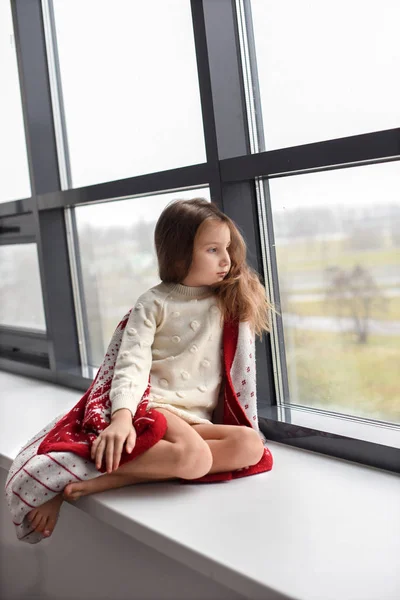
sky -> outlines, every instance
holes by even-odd
[[[29,197],[31,193],[28,171],[28,166],[22,116],[22,110],[15,52],[10,4],[9,0],[0,0],[0,79],[1,83],[0,108],[0,202]]]
[[[400,19],[400,2],[395,0],[336,0],[332,3],[327,0],[252,0],[251,3],[266,144],[267,150],[393,128],[400,126],[400,79],[398,75],[400,63],[399,27]]]
[[[114,0],[54,0],[56,24],[73,184],[78,187],[175,167],[204,162],[205,156],[200,103],[189,0]],[[252,8],[266,146],[271,149],[400,126],[400,78],[396,76],[400,62],[397,26],[400,21],[400,3],[396,0],[338,0],[334,3],[318,0],[279,0],[252,0]],[[400,162],[277,179],[270,182],[273,211],[304,206],[351,204],[359,205],[398,202],[400,183]],[[0,104],[0,201],[29,196],[30,192],[9,1],[0,0],[0,76],[3,83]],[[126,203],[90,208],[91,218],[106,226],[116,214],[126,210]],[[152,196],[134,206],[148,217],[166,203],[163,196]]]
[[[94,227],[100,227],[105,228],[111,226],[120,226],[123,224],[130,226],[137,222],[144,221],[149,222],[156,221],[159,215],[167,204],[176,199],[190,199],[194,197],[201,197],[210,200],[209,188],[199,188],[195,190],[189,190],[146,196],[144,200],[140,198],[125,199],[118,202],[104,202],[100,204],[96,204],[95,208],[91,205],[80,206],[76,208],[76,214],[79,225],[89,224]]]
[[[399,204],[400,190],[400,161],[327,171],[273,179],[269,183],[273,211],[279,212],[290,209],[330,206],[335,207],[340,210],[341,206],[368,207],[384,204]]]

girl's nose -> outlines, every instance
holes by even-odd
[[[228,253],[226,253],[222,258],[220,262],[221,265],[229,265],[230,263],[230,258]]]

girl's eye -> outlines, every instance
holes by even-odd
[[[209,248],[208,252],[209,251],[210,252],[211,251],[212,252],[218,250],[215,248]]]

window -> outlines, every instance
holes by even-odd
[[[398,366],[399,362],[399,156],[400,128],[397,26],[399,14],[398,1],[335,3],[258,0],[219,1],[162,0],[41,0],[13,3],[17,51],[9,46],[11,28],[10,3],[0,9],[0,34],[6,59],[0,67],[6,87],[0,105],[6,135],[0,143],[0,202],[32,193],[15,189],[29,182],[20,105],[22,99],[31,180],[38,193],[26,201],[0,203],[0,367],[83,389],[102,360],[114,328],[141,293],[159,282],[153,242],[154,225],[165,204],[177,197],[211,196],[239,226],[247,242],[250,263],[263,273],[268,288],[282,315],[274,315],[272,333],[257,344],[257,388],[261,422],[269,438],[397,472],[400,419]],[[23,63],[20,99],[15,54]],[[41,282],[46,306],[46,326],[42,305]],[[4,64],[12,65],[13,85]],[[18,142],[20,150],[16,159],[11,147]],[[40,249],[40,276],[35,241]]]
[[[362,0],[340,0],[329,4],[315,0],[308,1],[288,0],[277,2],[269,0],[251,0],[251,5],[265,141],[265,146],[259,150],[269,150],[398,127],[400,122],[400,80],[397,75],[400,58],[400,45],[398,41],[398,25],[400,18],[400,3],[396,0],[384,0],[380,3]]]
[[[0,3],[0,78],[1,82],[0,109],[0,203],[8,201],[31,196],[25,137],[21,101],[20,90],[12,21],[10,2],[6,0]]]
[[[269,181],[272,208],[290,396],[292,403],[385,421],[400,422],[400,406],[398,402],[400,351],[400,161],[275,179]]]
[[[189,0],[172,0],[168,2],[132,0],[118,0],[112,3],[107,0],[54,0],[56,31],[73,188],[205,162],[205,149],[190,4]]]
[[[44,331],[46,329],[37,251],[35,243],[0,245],[0,325],[33,329]]]
[[[209,199],[209,189],[185,191],[108,202],[74,208],[77,228],[79,265],[83,290],[82,303],[86,324],[86,343],[89,366],[97,366],[101,364],[108,343],[118,323],[134,304],[137,298],[149,288],[159,283],[158,269],[153,239],[155,224],[164,207],[174,199],[183,198],[188,199],[201,196]]]

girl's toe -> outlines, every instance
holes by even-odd
[[[48,519],[47,524],[45,529],[51,533],[49,534],[52,534],[55,526],[56,526],[57,519]]]
[[[48,519],[44,518],[36,529],[37,532],[42,533],[43,533],[47,525],[47,520]]]
[[[31,521],[31,523],[34,529],[38,526],[42,518],[42,515],[37,511],[34,517]]]
[[[48,519],[44,532],[45,537],[49,537],[52,533],[55,527],[56,521],[55,519]]]
[[[72,484],[68,484],[64,489],[63,493],[63,497],[67,499],[69,499],[72,491],[73,489]]]
[[[37,509],[30,511],[27,515],[28,520],[31,522],[33,522],[34,519],[37,514]]]
[[[80,495],[79,485],[75,483],[71,484],[68,484],[64,490],[63,494],[64,498],[70,501],[75,501]]]
[[[44,529],[47,519],[46,517],[42,517],[39,522],[35,525],[35,531],[39,533],[41,533]]]

